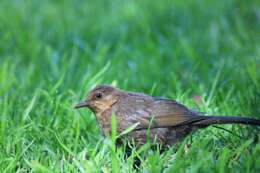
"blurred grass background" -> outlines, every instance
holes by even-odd
[[[102,139],[93,114],[86,110],[77,111],[73,110],[73,104],[80,100],[93,85],[100,83],[113,84],[121,88],[176,99],[192,108],[212,114],[246,115],[260,119],[260,3],[256,0],[243,1],[239,0],[222,0],[218,1],[196,0],[171,0],[154,1],[120,0],[108,1],[100,0],[92,1],[76,0],[46,1],[32,0],[0,0],[0,168],[1,172],[146,172],[260,172],[260,143],[256,140],[259,135],[259,128],[234,125],[220,126],[233,131],[236,135],[214,128],[208,128],[195,133],[181,144],[174,146],[163,154],[147,149],[142,157],[140,170],[133,169],[133,158],[125,159],[120,149],[113,155],[108,143]],[[194,96],[201,98],[201,102],[197,105],[193,99]],[[185,152],[184,143],[190,143],[189,151]]]

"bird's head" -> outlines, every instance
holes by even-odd
[[[107,85],[98,85],[88,93],[86,99],[83,101],[75,105],[76,110],[77,109],[80,108],[87,107],[93,111],[95,113],[101,112],[109,108],[114,104],[117,102],[119,93],[120,91],[117,89],[111,86]]]

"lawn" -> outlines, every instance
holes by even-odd
[[[225,0],[216,1],[210,0],[170,0],[152,1],[122,0],[106,1],[64,0],[60,1],[46,0],[0,0],[0,173],[23,172],[105,172],[167,172],[239,172],[243,173],[260,172],[260,128],[240,125],[218,125],[233,133],[213,127],[197,131],[181,142],[160,153],[158,149],[153,150],[147,145],[140,148],[133,148],[133,153],[127,160],[124,155],[124,147],[114,148],[114,138],[103,139],[93,114],[88,110],[74,110],[73,105],[84,98],[88,90],[95,85],[101,83],[112,84],[120,88],[175,99],[193,109],[216,115],[243,115],[260,119],[260,3],[256,0],[245,1]],[[139,169],[133,167],[134,157],[138,157],[141,162]]]

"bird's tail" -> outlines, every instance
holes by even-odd
[[[202,116],[205,117],[200,120],[193,123],[194,126],[201,127],[206,127],[210,125],[217,124],[240,124],[251,125],[255,125],[260,126],[260,120],[256,119],[243,117],[233,116]]]

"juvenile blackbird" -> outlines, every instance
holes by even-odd
[[[202,113],[190,110],[185,106],[173,100],[164,98],[153,97],[142,93],[129,92],[118,89],[108,85],[98,85],[88,93],[87,98],[82,102],[76,105],[75,108],[88,107],[96,116],[99,125],[105,136],[109,135],[111,126],[110,127],[112,113],[114,113],[117,120],[117,132],[119,133],[131,126],[138,123],[135,129],[126,135],[125,137],[131,140],[133,139],[137,144],[142,144],[146,142],[147,138],[147,130],[148,128],[150,133],[149,136],[151,141],[155,141],[163,145],[170,145],[189,134],[193,130],[207,127],[214,124],[231,124],[235,123],[239,124],[254,125],[260,126],[260,120],[245,117],[225,116],[207,116]]]

